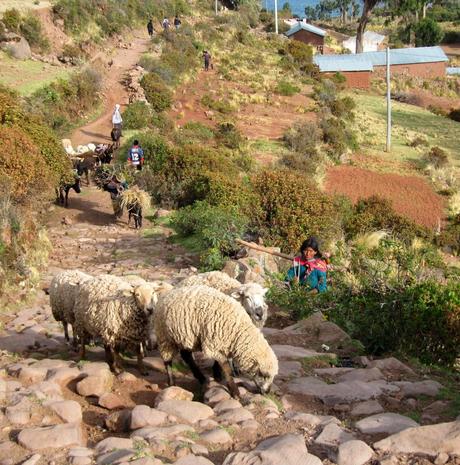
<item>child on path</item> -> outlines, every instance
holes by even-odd
[[[165,17],[162,22],[162,25],[165,32],[167,32],[168,31],[170,27],[170,23],[169,19]]]
[[[147,24],[147,28],[149,36],[152,37],[154,33],[154,28],[152,19],[151,18]]]
[[[205,49],[203,53],[204,63],[204,67],[205,71],[208,71],[210,66],[210,64],[212,69],[211,61],[211,57],[210,53],[206,50]]]
[[[176,31],[180,28],[181,24],[181,20],[179,18],[177,14],[174,19],[174,25],[176,29]]]
[[[138,140],[134,140],[133,145],[129,150],[128,155],[128,159],[127,159],[129,164],[136,167],[137,170],[141,171],[144,163],[144,155],[143,150],[140,146]]]

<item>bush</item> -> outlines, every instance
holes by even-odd
[[[451,119],[455,121],[460,122],[460,109],[453,109],[449,112],[448,117]]]
[[[126,129],[141,129],[150,126],[152,123],[152,111],[149,106],[142,102],[138,101],[128,105],[123,114],[123,124]]]
[[[338,98],[330,102],[330,110],[332,114],[338,118],[346,119],[350,121],[354,119],[354,115],[353,111],[356,106],[355,101],[351,97],[347,96],[342,98]]]
[[[276,87],[275,92],[281,95],[286,96],[290,96],[295,95],[295,94],[300,92],[300,88],[286,81],[279,81]]]
[[[298,66],[300,70],[309,70],[313,62],[313,49],[311,46],[299,41],[295,40],[289,40],[286,47],[287,53],[291,56],[294,63]]]
[[[231,149],[239,149],[243,143],[244,139],[241,133],[234,123],[228,122],[223,122],[218,124],[216,135],[216,139],[222,144],[227,147]]]
[[[254,190],[258,194],[262,215],[259,231],[262,237],[269,243],[279,246],[288,251],[294,251],[298,249],[305,238],[311,235],[317,236],[326,241],[340,235],[341,225],[333,199],[320,191],[310,182],[296,173],[288,170],[279,170],[277,171],[264,171],[254,176],[253,181]]]
[[[452,221],[448,223],[441,233],[437,238],[437,244],[442,247],[447,247],[451,249],[452,253],[460,256],[460,215],[457,215]]]
[[[446,151],[439,147],[436,146],[431,148],[430,153],[426,154],[425,159],[426,163],[432,165],[438,169],[447,166],[449,161],[448,156]]]
[[[320,126],[322,130],[324,142],[329,145],[329,151],[332,157],[337,161],[339,161],[341,155],[345,152],[347,148],[353,149],[357,149],[358,145],[356,135],[351,127],[342,120],[334,117],[324,118],[320,121]]]
[[[44,52],[48,51],[50,46],[49,41],[43,32],[41,22],[37,17],[32,15],[27,15],[22,21],[20,26],[20,30],[22,34],[28,42],[32,49],[35,49]]]
[[[2,17],[2,21],[5,27],[10,31],[15,32],[19,32],[19,28],[21,23],[21,13],[15,8],[11,8],[13,9],[9,9],[4,12]]]
[[[212,98],[210,94],[204,94],[201,99],[201,103],[206,107],[213,110],[217,111],[223,114],[231,114],[234,110],[230,104],[227,100],[221,99],[217,100]]]
[[[179,143],[183,144],[186,143],[194,143],[199,142],[206,143],[210,140],[214,138],[214,133],[212,129],[205,125],[199,122],[195,122],[191,121],[186,123],[179,131],[177,139]]]
[[[317,153],[316,146],[320,139],[320,131],[317,125],[311,122],[297,122],[290,128],[286,132],[283,137],[286,144],[290,149],[296,152],[306,154],[311,154],[313,155]]]
[[[410,243],[415,237],[419,237],[430,238],[430,233],[426,228],[417,225],[411,221],[395,213],[390,201],[376,196],[372,196],[366,199],[359,200],[353,209],[352,215],[348,219],[345,224],[345,232],[348,239],[370,232],[382,230],[388,231],[396,237],[406,243]]]
[[[195,204],[181,209],[175,213],[171,220],[172,227],[181,235],[186,236],[193,235],[201,249],[205,251],[202,257],[202,266],[204,270],[209,270],[222,269],[225,257],[234,252],[237,248],[234,243],[235,239],[241,237],[246,230],[248,222],[247,218],[242,215],[236,207],[230,207],[214,206],[210,205],[206,202],[196,202]]]
[[[449,30],[445,32],[443,39],[443,43],[448,44],[452,44],[459,43],[460,41],[460,31],[453,30]]]
[[[140,83],[144,90],[147,101],[151,104],[154,110],[158,112],[161,112],[171,107],[172,101],[172,94],[158,75],[151,73],[147,73],[149,74],[144,75],[140,82]]]
[[[417,47],[430,46],[438,45],[442,41],[443,35],[442,29],[437,22],[430,18],[424,18],[417,23],[414,28],[415,36],[415,43]]]

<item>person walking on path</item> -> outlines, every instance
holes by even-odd
[[[162,26],[165,32],[167,32],[168,31],[170,27],[170,23],[169,19],[165,17],[162,22]]]
[[[151,18],[147,24],[147,28],[149,36],[152,37],[154,33],[154,28],[153,23]]]
[[[179,18],[177,14],[174,19],[174,24],[176,31],[180,28],[181,24],[181,20]]]
[[[208,71],[211,63],[211,57],[210,53],[206,50],[205,49],[203,53],[204,63],[204,67],[205,71]]]
[[[120,111],[120,105],[116,103],[114,111],[112,115],[112,122],[113,128],[118,129],[121,137],[122,125],[123,120]]]
[[[133,166],[135,166],[138,171],[142,170],[142,167],[144,163],[144,155],[143,150],[140,146],[138,140],[134,140],[133,145],[129,150],[128,155],[128,163]]]

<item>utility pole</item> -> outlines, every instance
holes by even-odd
[[[390,152],[391,148],[391,92],[390,69],[390,49],[391,48],[387,47],[386,54],[386,70],[387,92],[387,124],[386,147],[386,152]]]
[[[217,17],[218,14],[218,0],[215,0],[215,13]]]
[[[275,8],[275,33],[278,34],[278,13],[277,4],[277,0],[275,0],[275,4],[274,2]]]

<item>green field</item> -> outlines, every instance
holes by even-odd
[[[57,79],[66,77],[69,73],[68,69],[50,65],[39,61],[25,60],[18,60],[11,58],[3,52],[0,52],[0,84],[12,87],[23,95],[29,95],[41,87]]]
[[[454,165],[460,166],[460,123],[432,113],[419,107],[392,101],[392,150],[389,156],[401,161],[402,160],[417,162],[430,146],[438,146],[447,150]],[[382,96],[369,95],[357,91],[351,95],[357,103],[355,124],[358,131],[361,144],[368,153],[382,155],[385,149],[386,133],[386,99]],[[427,145],[422,145],[416,148],[409,145],[417,136],[426,140]]]

